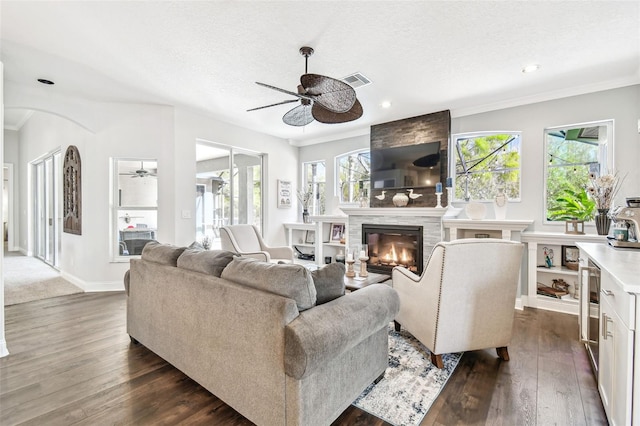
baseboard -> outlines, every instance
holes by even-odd
[[[86,292],[103,292],[120,291],[124,291],[124,282],[121,280],[117,281],[89,282],[82,280],[77,277],[65,272],[61,272],[61,276],[68,281],[84,290]]]
[[[5,340],[0,340],[0,358],[3,357],[8,356],[9,354],[9,352]]]
[[[526,305],[526,301],[523,301],[523,298],[526,298],[526,296],[522,296],[521,298],[516,298],[515,305],[515,309],[519,310],[523,310],[525,305]]]

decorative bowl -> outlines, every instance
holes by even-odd
[[[486,207],[483,203],[470,201],[465,208],[465,212],[469,219],[476,220],[481,220],[485,218],[486,212]]]

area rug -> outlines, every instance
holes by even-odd
[[[83,290],[61,277],[58,271],[39,260],[28,256],[8,256],[4,258],[4,286],[5,306],[11,305],[83,292]]]
[[[447,354],[443,355],[444,368],[439,370],[430,362],[430,352],[410,334],[404,330],[396,332],[391,324],[389,331],[389,365],[382,380],[378,383],[370,385],[352,404],[396,426],[410,426],[419,425],[425,415],[455,369],[463,353]]]

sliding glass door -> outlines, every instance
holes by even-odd
[[[262,231],[263,161],[263,154],[224,145],[198,141],[196,148],[197,162],[196,185],[196,240],[215,248],[219,246],[220,227],[230,224],[252,224]]]
[[[61,187],[61,152],[57,151],[42,158],[33,163],[34,189],[34,242],[35,256],[53,267],[59,267],[59,256],[61,240],[61,205],[60,201]]]

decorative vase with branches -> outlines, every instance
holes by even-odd
[[[309,208],[311,204],[313,193],[311,185],[309,185],[306,191],[299,189],[297,191],[297,197],[303,210],[302,215],[304,223],[310,223],[309,214]]]

